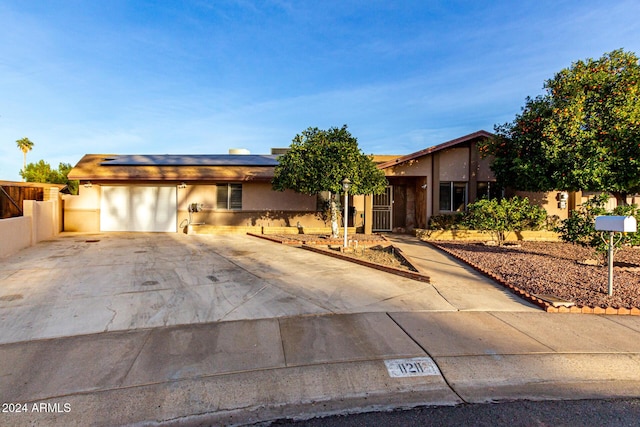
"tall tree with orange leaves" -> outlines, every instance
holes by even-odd
[[[634,53],[616,50],[599,58],[575,62],[568,68],[562,70],[544,84],[545,93],[535,98],[527,98],[526,103],[513,122],[495,126],[495,137],[485,142],[480,148],[482,153],[494,156],[492,168],[497,178],[503,185],[523,190],[536,191],[567,190],[604,191],[615,196],[619,205],[626,204],[626,195],[640,192],[640,67],[638,58]]]

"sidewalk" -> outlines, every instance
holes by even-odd
[[[640,323],[636,317],[546,314],[542,312],[401,312],[311,316],[227,322],[106,333],[0,345],[0,394],[4,403],[23,403],[28,412],[0,414],[1,425],[104,425],[143,424],[192,425],[198,423],[238,425],[286,417],[308,417],[331,413],[387,409],[425,405],[440,405],[520,399],[568,399],[640,395]],[[392,377],[384,361],[430,356],[438,368],[421,377]]]

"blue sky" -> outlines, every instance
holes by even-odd
[[[29,163],[43,159],[56,168],[59,162],[75,163],[86,153],[125,154],[180,154],[225,153],[232,147],[248,148],[254,154],[268,153],[271,147],[287,147],[296,134],[310,126],[325,128],[347,124],[365,153],[407,154],[482,129],[491,131],[494,125],[513,120],[527,96],[542,94],[543,82],[578,59],[595,58],[620,47],[640,55],[640,1],[627,1],[526,1],[378,1],[374,0],[308,1],[195,0],[191,1],[53,0],[4,0],[0,5],[0,180],[18,180],[23,158],[14,141],[26,136],[36,144],[27,157]]]

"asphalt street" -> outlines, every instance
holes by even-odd
[[[640,399],[616,399],[610,400],[546,401],[520,401],[489,404],[469,404],[450,407],[426,407],[400,411],[384,412],[374,412],[359,414],[334,416],[295,421],[291,420],[279,420],[268,425],[275,426],[318,427],[366,427],[374,425],[378,427],[412,426],[435,427],[462,426],[489,427],[510,427],[551,426],[558,427],[567,426],[600,427],[604,426],[633,427],[640,425]]]

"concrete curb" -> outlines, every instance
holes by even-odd
[[[536,400],[559,399],[635,397],[640,389],[639,355],[637,341],[640,330],[605,318],[574,322],[570,332],[560,317],[534,313],[399,312],[331,315],[187,325],[128,332],[113,332],[0,346],[17,388],[6,382],[0,384],[5,399],[26,405],[27,411],[2,414],[2,426],[51,425],[163,425],[182,426],[205,425],[252,425],[286,418],[294,419],[405,408],[491,402],[520,399]],[[398,377],[390,375],[385,360],[431,357],[439,371],[430,375]],[[271,349],[280,356],[268,365],[244,366],[236,360],[249,349],[257,361]],[[545,334],[544,343],[527,333],[534,318],[549,319],[544,323],[560,333]],[[594,331],[613,331],[577,350],[566,336],[591,336]],[[131,359],[114,367],[110,362],[121,361],[123,355]],[[246,340],[238,346],[239,335]],[[24,382],[30,374],[31,386]],[[58,348],[67,352],[46,351]],[[95,339],[103,343],[97,349]],[[278,327],[265,329],[266,324]]]
[[[505,281],[501,276],[489,271],[474,263],[441,246],[437,242],[427,241],[422,241],[463,262],[482,274],[510,290],[512,293],[550,313],[596,314],[601,315],[605,314],[610,315],[625,315],[640,316],[640,308],[636,307],[629,308],[603,307],[579,306],[563,307],[565,306],[555,307],[549,303],[524,290]]]

